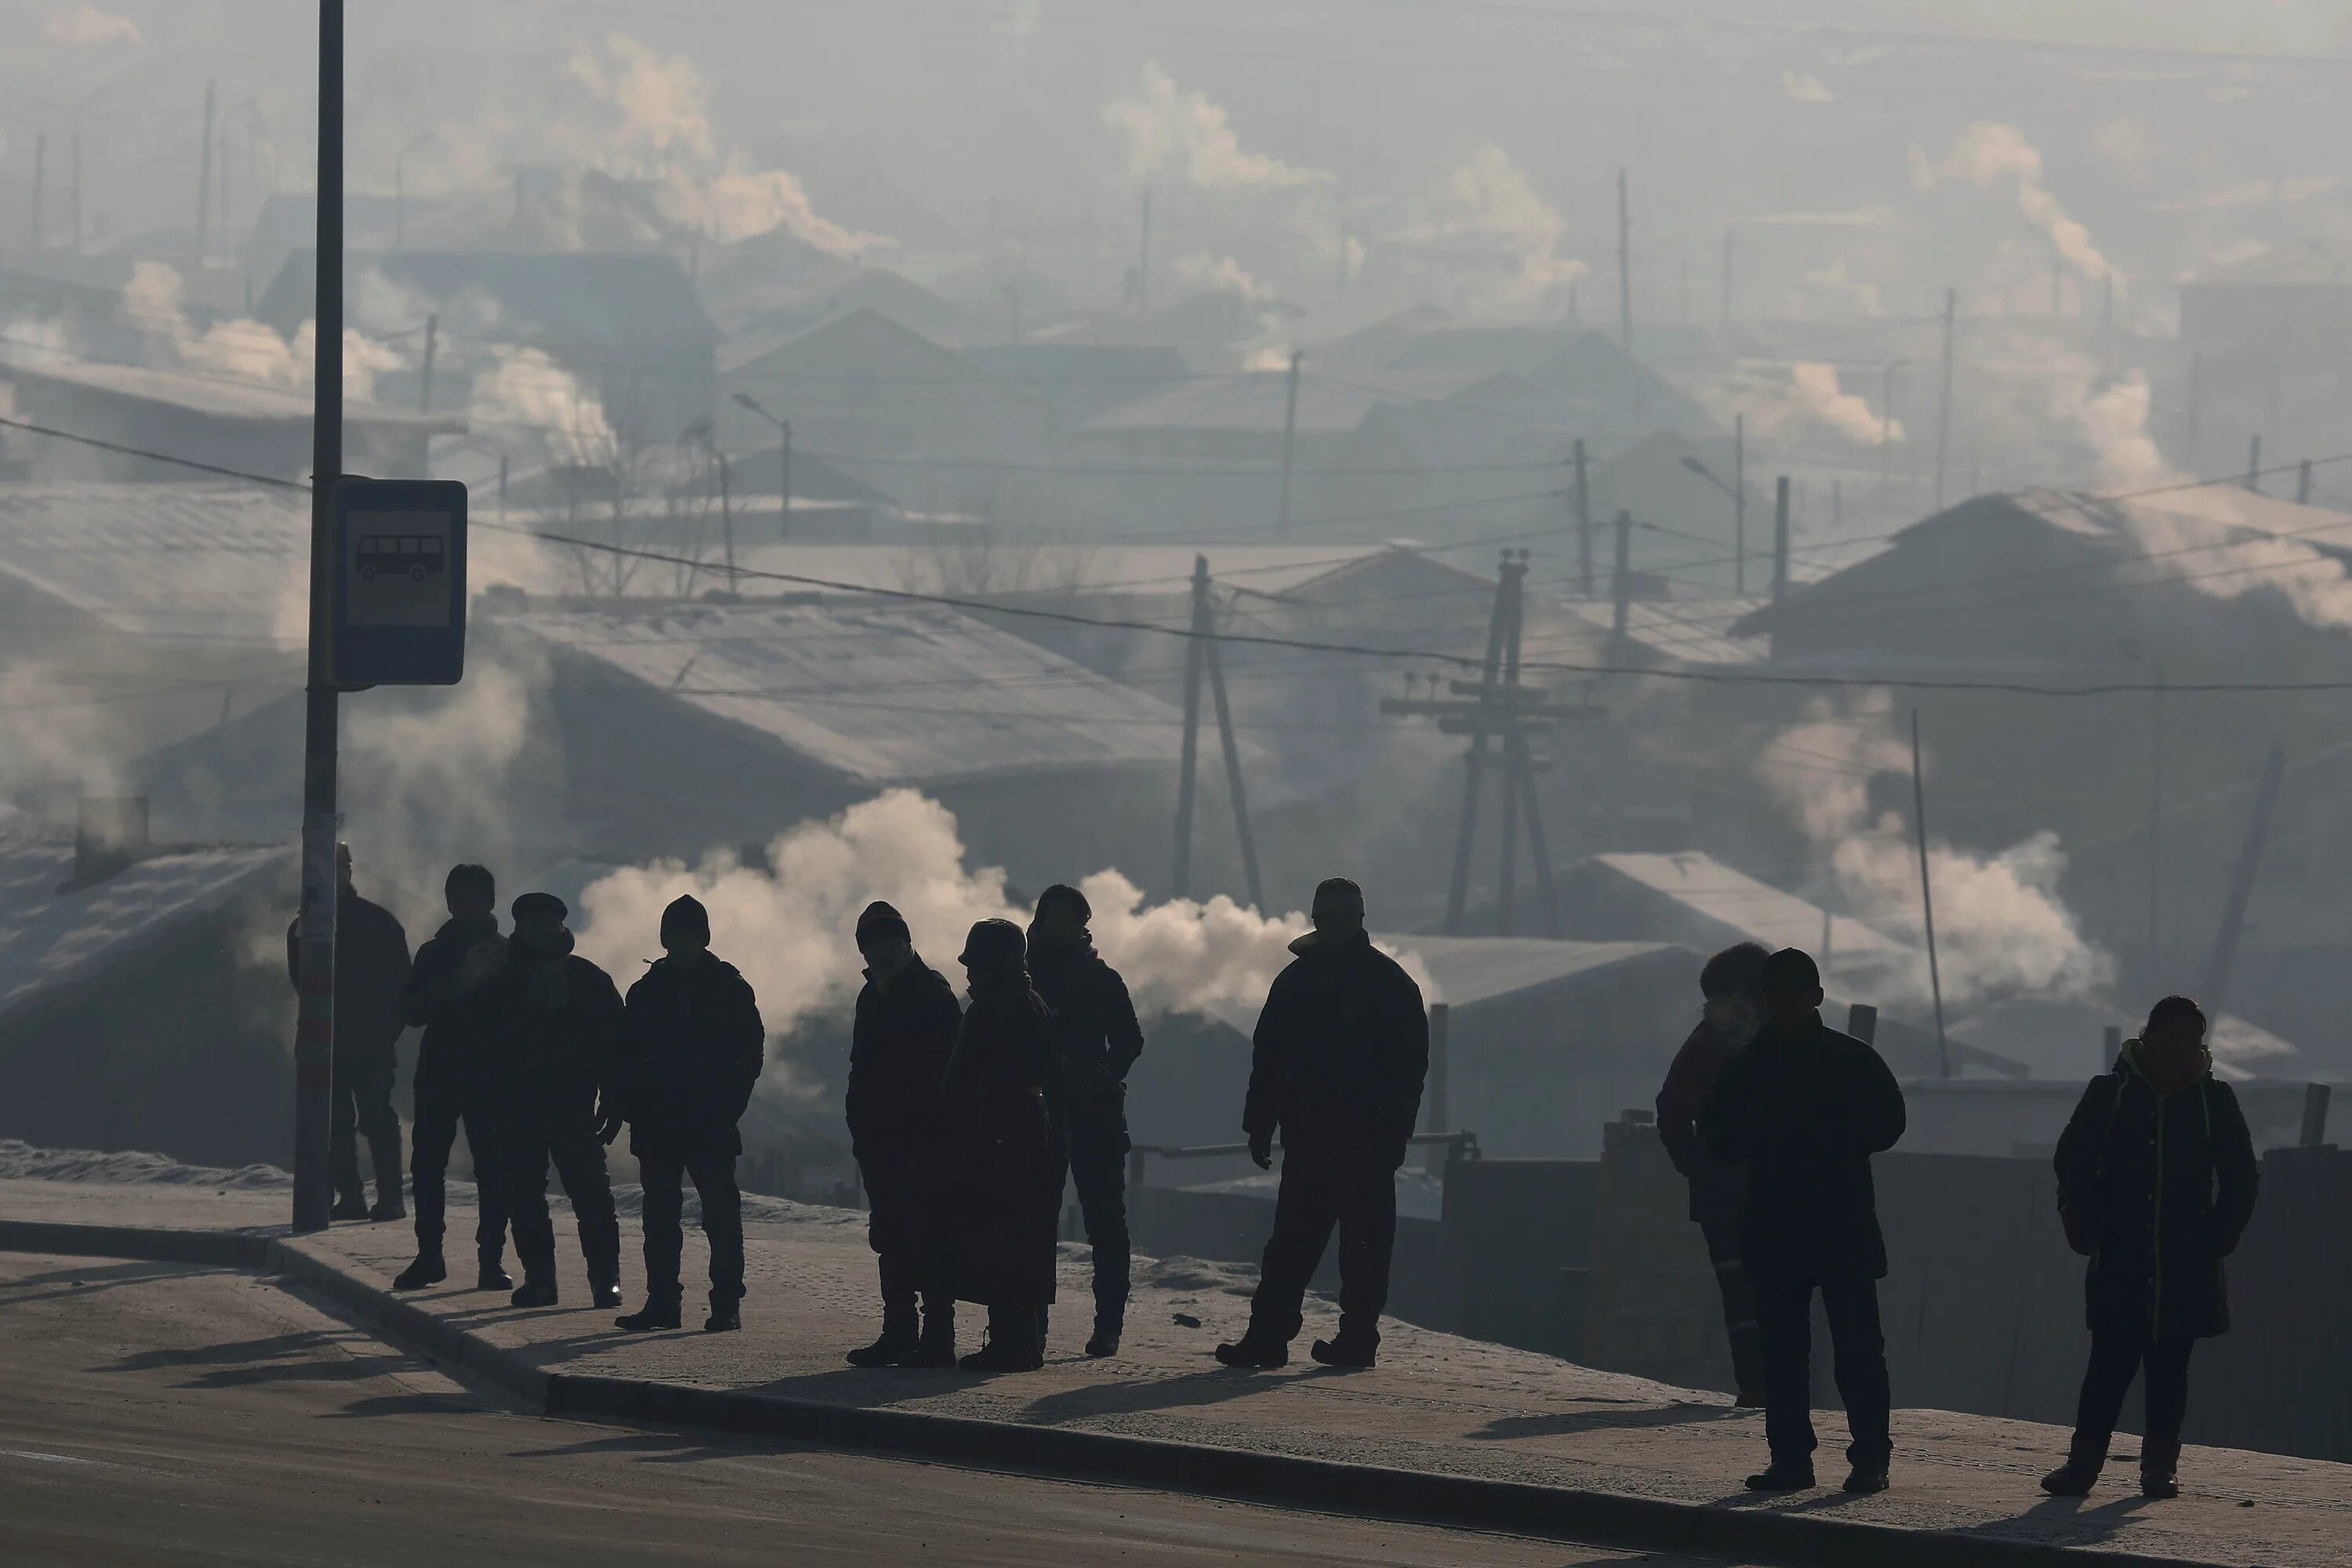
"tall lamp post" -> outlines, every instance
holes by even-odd
[[[780,435],[780,537],[787,541],[791,536],[789,506],[790,507],[793,449],[792,426],[790,421],[776,416],[749,393],[737,392],[732,398],[735,403],[772,425]]]

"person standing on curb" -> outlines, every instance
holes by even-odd
[[[1866,1495],[1889,1486],[1891,1398],[1875,1283],[1886,1274],[1886,1253],[1875,1210],[1870,1157],[1893,1147],[1906,1128],[1902,1089],[1871,1046],[1825,1026],[1819,1014],[1823,996],[1816,963],[1801,950],[1784,949],[1769,958],[1761,978],[1767,1021],[1754,1041],[1723,1068],[1702,1109],[1697,1126],[1708,1153],[1719,1162],[1747,1166],[1749,1180],[1740,1224],[1742,1254],[1756,1294],[1765,1366],[1769,1468],[1746,1480],[1753,1491],[1786,1491],[1811,1488],[1816,1439],[1811,1418],[1811,1302],[1819,1290],[1832,1335],[1836,1383],[1850,1423],[1849,1473],[1843,1490]]]
[[[332,1052],[330,1164],[336,1199],[330,1216],[336,1220],[393,1221],[406,1217],[402,1194],[402,1129],[391,1100],[397,1071],[396,1045],[404,1028],[403,1000],[412,963],[404,928],[387,910],[356,894],[350,846],[337,845],[338,898],[334,970],[336,1013]],[[357,1141],[363,1135],[370,1145],[377,1200],[370,1208],[358,1163]],[[289,981],[299,985],[299,918],[287,931]]]
[[[1708,1093],[1726,1064],[1752,1040],[1763,1023],[1762,971],[1769,954],[1759,943],[1742,942],[1716,954],[1701,970],[1704,1015],[1676,1055],[1656,1101],[1657,1127],[1666,1153],[1689,1187],[1689,1216],[1702,1230],[1723,1303],[1738,1406],[1758,1407],[1764,1404],[1763,1358],[1753,1289],[1741,1257],[1738,1226],[1747,1182],[1744,1169],[1713,1160],[1698,1136],[1696,1121]]]
[[[845,1111],[868,1205],[868,1242],[877,1258],[885,1321],[877,1342],[846,1353],[851,1365],[952,1367],[955,1363],[955,1301],[947,1279],[942,1137],[942,1085],[962,1016],[950,983],[919,958],[904,917],[887,902],[876,901],[860,914],[854,936],[866,963],[866,983],[856,1001]]]
[[[496,879],[487,868],[467,863],[452,868],[444,885],[449,920],[418,950],[403,998],[404,1021],[423,1030],[415,1075],[411,1175],[419,1256],[394,1282],[395,1290],[424,1289],[445,1280],[446,1171],[461,1120],[475,1177],[478,1215],[477,1230],[478,1290],[510,1290],[513,1285],[503,1266],[508,1217],[498,1170],[497,1143],[481,1080],[482,1025],[478,992],[506,957],[496,913]]]
[[[707,909],[690,895],[677,898],[663,912],[659,936],[666,956],[655,962],[626,994],[622,1050],[622,1109],[631,1125],[631,1152],[640,1165],[647,1303],[639,1312],[616,1319],[616,1326],[632,1332],[682,1326],[683,1184],[690,1176],[698,1194],[701,1225],[709,1244],[710,1300],[705,1331],[740,1331],[745,1274],[740,1195],[735,1170],[741,1148],[739,1125],[764,1066],[765,1032],[752,988],[737,969],[712,954]]]
[[[1143,1049],[1144,1039],[1128,988],[1119,974],[1096,952],[1088,928],[1092,910],[1082,891],[1058,883],[1039,894],[1028,934],[1029,966],[1034,988],[1049,1007],[1058,1069],[1055,1095],[1055,1170],[1074,1182],[1092,1256],[1095,1319],[1086,1354],[1104,1358],[1118,1352],[1129,1289],[1130,1249],[1125,1199],[1126,1166],[1131,1144],[1126,1115],[1126,1077]],[[1065,1182],[1056,1173],[1056,1205]]]
[[[2259,1172],[2250,1131],[2232,1089],[2213,1076],[2204,1011],[2188,997],[2173,995],[2158,1002],[2138,1038],[2126,1043],[2113,1071],[2092,1079],[2058,1145],[2054,1163],[2069,1245],[2090,1258],[2086,1279],[2087,1321],[2094,1339],[2068,1459],[2042,1481],[2043,1490],[2064,1498],[2087,1495],[2098,1479],[2130,1384],[2143,1368],[2146,1415],[2140,1469],[2143,1497],[2175,1499],[2191,1352],[2196,1340],[2226,1333],[2230,1322],[2222,1262],[2234,1251],[2256,1207]]]
[[[1213,1352],[1222,1364],[1240,1368],[1280,1368],[1301,1326],[1303,1296],[1336,1226],[1339,1233],[1340,1319],[1337,1335],[1310,1347],[1317,1363],[1342,1368],[1370,1368],[1377,1357],[1380,1317],[1387,1299],[1396,1224],[1395,1174],[1404,1162],[1419,1111],[1430,1057],[1427,1016],[1419,988],[1400,964],[1370,943],[1361,888],[1349,879],[1333,878],[1318,886],[1313,902],[1313,931],[1289,944],[1295,958],[1274,981],[1257,1023],[1244,1125],[1253,1160],[1262,1169],[1270,1169],[1276,1133],[1284,1140],[1285,1158],[1274,1222],[1244,1335]]]
[[[942,1085],[950,1152],[949,1269],[956,1298],[988,1307],[988,1335],[984,1347],[958,1363],[966,1371],[1024,1372],[1043,1366],[1037,1316],[1054,1300],[1057,1257],[1055,1173],[1053,1169],[1051,1116],[1045,1097],[1055,1071],[1046,1006],[1030,984],[1023,929],[1001,918],[973,924],[960,959],[968,971],[970,1001]]]
[[[619,1231],[604,1151],[621,1131],[617,1056],[624,1018],[623,1000],[605,972],[575,952],[565,904],[552,894],[533,891],[515,900],[506,962],[483,987],[488,1066],[510,1224],[525,1280],[509,1300],[516,1307],[547,1307],[558,1303],[553,1233],[546,1195],[549,1164],[552,1163],[575,1214],[593,1305],[606,1309],[621,1306]]]

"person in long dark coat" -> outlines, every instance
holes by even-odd
[[[506,961],[483,986],[487,1079],[492,1098],[514,1246],[526,1278],[510,1300],[519,1308],[557,1304],[553,1233],[545,1194],[551,1161],[575,1214],[593,1305],[607,1309],[621,1306],[619,1232],[604,1151],[625,1125],[619,1104],[618,1047],[625,1016],[622,998],[604,970],[574,953],[565,904],[552,894],[534,891],[515,900]]]
[[[891,904],[877,901],[862,911],[856,929],[856,942],[866,963],[866,983],[856,1001],[845,1110],[867,1201],[869,1245],[877,1256],[885,1321],[878,1340],[846,1355],[853,1366],[952,1366],[955,1362],[954,1299],[947,1278],[942,1087],[962,1015],[950,984],[917,955],[906,921]]]
[[[1738,1405],[1752,1407],[1764,1405],[1764,1363],[1754,1293],[1741,1254],[1738,1220],[1748,1182],[1745,1168],[1717,1161],[1706,1151],[1697,1131],[1697,1117],[1723,1067],[1752,1040],[1763,1023],[1762,971],[1769,954],[1757,942],[1742,942],[1716,954],[1701,970],[1704,1015],[1677,1053],[1655,1102],[1660,1140],[1675,1169],[1688,1183],[1688,1217],[1700,1227],[1714,1268],[1723,1305]]]
[[[1076,1190],[1092,1258],[1095,1322],[1085,1352],[1097,1358],[1118,1353],[1130,1281],[1130,1245],[1125,1202],[1127,1163],[1131,1145],[1126,1111],[1126,1078],[1142,1051],[1145,1038],[1122,976],[1096,952],[1088,928],[1091,908],[1080,889],[1057,883],[1038,896],[1028,937],[1030,968],[1035,989],[1050,1008],[1058,1069],[1053,1098],[1056,1170],[1065,1171]]]
[[[1295,957],[1273,983],[1255,1032],[1252,1071],[1243,1119],[1252,1157],[1261,1169],[1270,1168],[1277,1132],[1286,1149],[1276,1211],[1245,1334],[1213,1352],[1227,1366],[1269,1368],[1286,1364],[1289,1343],[1301,1330],[1303,1296],[1336,1227],[1339,1235],[1340,1319],[1336,1337],[1311,1344],[1317,1363],[1358,1369],[1374,1364],[1389,1285],[1396,1224],[1395,1176],[1410,1148],[1428,1068],[1428,1018],[1419,988],[1400,964],[1373,946],[1366,932],[1362,889],[1351,880],[1335,877],[1318,886],[1313,903],[1314,931],[1290,944]]]
[[[742,1145],[738,1126],[762,1071],[766,1037],[753,989],[738,969],[711,953],[709,911],[691,895],[675,900],[663,913],[659,936],[665,952],[627,993],[621,1050],[622,1108],[629,1121],[632,1153],[639,1162],[647,1300],[643,1310],[615,1320],[625,1331],[680,1328],[683,1184],[692,1179],[709,1248],[710,1297],[705,1332],[740,1331],[745,1272],[740,1194],[735,1170]]]
[[[968,971],[970,1001],[942,1085],[949,1142],[950,1198],[949,1267],[956,1299],[989,1307],[987,1343],[958,1363],[966,1371],[1034,1371],[1044,1363],[1036,1331],[1037,1313],[1055,1300],[1057,1215],[1046,1092],[1054,1067],[1046,1006],[1031,986],[1022,928],[1003,920],[975,923],[960,959]]]
[[[2149,1498],[2175,1498],[2190,1356],[2196,1340],[2223,1334],[2230,1324],[2222,1261],[2233,1252],[2255,1209],[2259,1173],[2249,1129],[2231,1087],[2214,1077],[2205,1041],[2207,1017],[2191,999],[2170,995],[2156,1005],[2139,1037],[2125,1045],[2113,1072],[2092,1079],[2058,1145],[2054,1163],[2069,1241],[2089,1256],[2085,1316],[2094,1339],[2069,1458],[2042,1483],[2054,1496],[2084,1496],[2097,1480],[2130,1384],[2144,1368],[2146,1418],[2141,1463],[2142,1492]]]
[[[1886,1274],[1886,1253],[1875,1210],[1870,1157],[1894,1146],[1907,1125],[1903,1092],[1871,1046],[1826,1026],[1819,1016],[1823,993],[1812,958],[1788,948],[1770,956],[1762,976],[1767,1022],[1754,1041],[1723,1068],[1702,1110],[1697,1126],[1710,1156],[1748,1168],[1748,1181],[1740,1226],[1742,1252],[1757,1297],[1765,1366],[1769,1467],[1748,1479],[1749,1489],[1774,1492],[1811,1487],[1816,1440],[1810,1415],[1811,1301],[1818,1289],[1833,1340],[1835,1377],[1852,1434],[1846,1491],[1880,1492],[1888,1486],[1891,1400],[1875,1283]]]
[[[331,1064],[330,1165],[336,1199],[331,1217],[337,1220],[397,1220],[406,1216],[402,1196],[402,1131],[392,1098],[397,1068],[396,1044],[404,1030],[403,998],[412,965],[405,932],[390,911],[356,893],[350,846],[339,845],[334,982],[336,1005]],[[362,1135],[370,1146],[376,1192],[374,1207],[369,1206],[358,1161],[357,1142]],[[287,960],[289,981],[299,987],[299,918],[287,931]]]
[[[424,1289],[445,1280],[446,1176],[449,1158],[461,1121],[475,1176],[478,1215],[476,1236],[478,1290],[511,1290],[513,1283],[502,1267],[508,1220],[499,1173],[495,1131],[481,1079],[482,1027],[478,992],[505,959],[505,944],[497,920],[495,879],[485,866],[461,865],[450,870],[444,888],[450,919],[417,952],[402,1003],[406,1023],[423,1029],[415,1074],[411,1175],[419,1256],[394,1281],[395,1290]]]

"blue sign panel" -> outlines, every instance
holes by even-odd
[[[347,477],[335,481],[331,670],[335,686],[347,691],[382,685],[454,685],[463,675],[467,599],[467,489],[457,481],[373,479]]]

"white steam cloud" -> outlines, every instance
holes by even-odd
[[[787,1034],[803,1022],[848,1008],[862,983],[862,962],[851,939],[857,915],[870,900],[887,900],[901,911],[928,963],[960,980],[953,961],[971,923],[992,917],[1026,922],[1028,912],[1011,902],[1000,868],[968,868],[955,818],[945,807],[914,791],[891,790],[825,821],[803,823],[781,833],[767,848],[768,870],[720,852],[694,866],[672,861],[614,871],[585,889],[577,927],[582,952],[617,975],[634,974],[642,960],[656,954],[660,911],[675,898],[690,892],[709,908],[718,952],[740,966],[754,986],[772,1034]],[[1122,972],[1139,1009],[1148,1015],[1259,1002],[1308,921],[1297,911],[1270,919],[1223,897],[1147,905],[1135,885],[1117,870],[1102,870],[1078,882],[1093,908],[1092,933],[1105,958]]]
[[[1780,83],[1784,96],[1792,102],[1810,104],[1823,104],[1834,101],[1835,94],[1815,74],[1785,69],[1781,75]]]
[[[562,460],[581,465],[613,462],[619,442],[599,398],[587,391],[578,379],[540,349],[511,345],[494,345],[489,352],[489,363],[473,378],[468,419],[486,427],[490,437],[541,437]]]
[[[131,18],[105,12],[86,0],[81,4],[51,11],[45,24],[44,36],[48,42],[71,45],[140,44],[143,38],[140,29]]]
[[[1127,137],[1129,174],[1139,178],[1164,168],[1179,168],[1192,185],[1209,191],[1259,191],[1329,184],[1334,177],[1326,172],[1288,163],[1272,156],[1244,151],[1224,109],[1200,91],[1183,91],[1157,62],[1146,61],[1136,89],[1104,105],[1102,121]]]
[[[1898,812],[1871,816],[1868,780],[1876,773],[1909,771],[1909,745],[1892,731],[1882,700],[1842,714],[1824,703],[1763,749],[1757,769],[1769,792],[1823,851],[1840,896],[1857,917],[1910,939],[1919,949],[1898,1003],[1925,1004],[1930,996],[1916,845],[1910,826]],[[2042,832],[1989,858],[1930,839],[1929,858],[1943,994],[1948,1006],[2021,994],[2051,1000],[2090,997],[2113,978],[2114,962],[2087,940],[2056,890],[2067,862],[2055,833]]]
[[[1942,180],[1958,181],[1989,192],[2009,191],[2027,221],[2051,242],[2061,257],[2083,277],[2095,279],[2116,274],[2116,270],[2092,240],[2088,229],[2067,215],[2059,200],[2044,182],[2042,156],[2017,126],[2004,122],[1977,121],[1960,132],[1941,161],[1931,161],[1916,145],[1910,150],[1915,187],[1932,190]]]
[[[142,330],[168,340],[179,368],[296,391],[313,385],[315,363],[315,322],[306,321],[290,342],[262,322],[247,318],[218,321],[199,331],[187,320],[182,301],[183,280],[179,271],[166,264],[141,259],[124,292],[122,313]],[[352,327],[344,332],[343,374],[345,396],[359,401],[373,401],[377,376],[404,364],[400,353]]]
[[[1569,226],[1559,210],[1538,194],[1528,174],[1497,144],[1489,141],[1476,147],[1448,176],[1446,212],[1437,222],[1408,232],[1399,237],[1458,244],[1466,241],[1493,247],[1505,264],[1501,279],[1486,280],[1495,298],[1485,302],[1504,310],[1550,311],[1558,308],[1558,295],[1589,269],[1581,260],[1561,254]]]
[[[1828,430],[1857,444],[1874,445],[1884,437],[1895,442],[1906,439],[1905,426],[1899,418],[1882,424],[1882,415],[1859,395],[1843,390],[1836,367],[1824,363],[1806,362],[1788,366],[1784,375],[1777,369],[1748,372],[1734,379],[1702,388],[1697,395],[1708,411],[1727,424],[1734,415],[1745,416],[1751,433],[1766,440],[1798,439],[1820,430]]]

